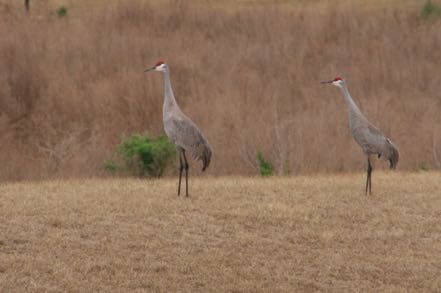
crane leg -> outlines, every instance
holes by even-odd
[[[186,155],[185,154],[185,150],[182,151],[182,152],[184,160],[184,166],[186,178],[186,197],[188,197],[188,175],[189,165],[187,161]]]
[[[371,182],[372,166],[370,161],[370,157],[368,155],[368,161],[367,174],[366,185],[365,194],[367,195],[369,189],[369,194],[371,194]]]
[[[178,151],[179,155],[179,160],[180,164],[179,169],[179,175],[178,192],[178,197],[180,194],[181,182],[182,174],[184,167],[182,157],[182,151],[180,150]]]
[[[369,171],[369,195],[371,195],[372,179],[372,171],[373,169],[369,160],[369,168],[370,166]]]

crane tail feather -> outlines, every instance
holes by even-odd
[[[398,163],[399,159],[399,152],[395,145],[388,139],[388,140],[390,151],[389,160],[388,158],[390,165],[390,169],[395,169]]]
[[[209,146],[205,146],[205,147],[202,154],[201,159],[203,164],[202,169],[202,171],[206,171],[204,170],[209,166],[211,159],[212,152]]]
[[[197,147],[194,147],[190,149],[193,159],[199,160],[202,161],[202,171],[206,171],[205,170],[209,165],[211,160],[212,152],[211,147],[208,142],[204,139]]]

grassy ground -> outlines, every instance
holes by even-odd
[[[373,177],[374,195],[367,197],[363,195],[364,174],[351,175],[274,178],[267,179],[234,177],[218,178],[191,178],[190,198],[176,197],[176,179],[152,180],[133,180],[129,179],[8,183],[0,183],[0,284],[2,292],[24,291],[33,292],[137,291],[188,292],[257,292],[356,291],[441,291],[441,173],[376,173]]]

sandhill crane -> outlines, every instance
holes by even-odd
[[[385,137],[381,131],[369,122],[361,112],[356,104],[350,95],[345,82],[341,77],[337,77],[332,80],[321,82],[324,84],[332,84],[340,89],[345,99],[349,114],[349,124],[355,141],[361,146],[364,153],[367,157],[367,164],[368,162],[367,170],[366,189],[365,193],[366,195],[369,189],[369,194],[371,194],[371,175],[372,171],[371,158],[372,155],[378,155],[378,158],[382,157],[390,162],[390,168],[395,169],[399,159],[399,151],[389,138]]]
[[[186,156],[186,151],[190,152],[194,159],[202,160],[202,172],[209,166],[212,153],[211,147],[207,140],[199,129],[180,109],[175,99],[171,84],[168,65],[162,61],[158,61],[154,66],[145,70],[147,72],[152,70],[162,72],[164,79],[164,91],[163,118],[164,130],[169,138],[175,145],[178,151],[180,164],[179,171],[178,196],[180,195],[182,173],[185,168],[186,184],[186,195],[188,198],[188,173],[189,165]]]

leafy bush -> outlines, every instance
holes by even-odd
[[[166,137],[162,136],[155,139],[151,139],[145,136],[139,135],[132,135],[117,146],[116,154],[122,161],[123,166],[120,166],[112,160],[105,161],[105,169],[114,173],[118,171],[127,171],[133,175],[141,177],[145,176],[158,177],[162,176],[169,163],[173,162],[176,154],[176,150],[174,146]]]
[[[285,175],[286,176],[291,174],[290,166],[289,165],[289,161],[287,160],[284,161],[283,170],[283,175]]]
[[[261,151],[258,151],[257,155],[257,159],[261,176],[272,176],[273,174],[273,167],[271,163],[266,160],[265,159]]]
[[[423,161],[424,162],[420,162],[419,166],[419,170],[424,171],[428,171],[430,170],[430,166],[427,162]]]
[[[56,12],[59,17],[63,17],[67,15],[67,8],[64,6],[60,6],[57,10]]]
[[[104,168],[108,171],[113,173],[117,172],[120,168],[119,167],[115,162],[111,160],[107,160],[105,163],[105,164]]]
[[[441,7],[435,4],[433,4],[431,0],[427,0],[423,6],[420,13],[420,17],[423,19],[427,19],[433,17],[437,17],[441,16]]]

